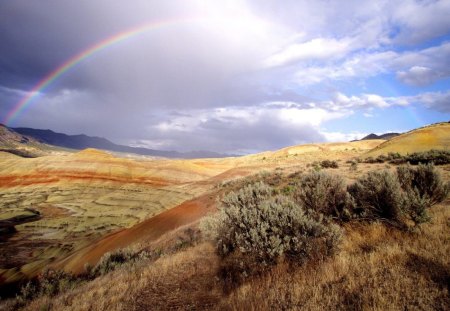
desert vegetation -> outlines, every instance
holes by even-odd
[[[383,163],[387,162],[393,164],[403,164],[408,163],[414,165],[423,164],[427,164],[432,163],[436,165],[441,165],[450,164],[450,151],[446,150],[431,150],[423,152],[416,152],[404,155],[402,155],[396,152],[390,152],[385,155],[380,155],[374,158],[370,156],[360,161],[367,163]]]
[[[343,232],[339,225],[349,221],[368,222],[379,221],[402,230],[409,230],[410,222],[415,227],[429,220],[427,211],[431,206],[443,201],[448,196],[449,186],[443,182],[439,173],[431,163],[413,168],[409,166],[400,166],[395,173],[388,171],[371,171],[357,179],[354,183],[346,186],[342,177],[323,172],[312,171],[306,174],[294,175],[296,180],[294,190],[281,195],[273,188],[260,181],[252,184],[247,184],[239,190],[228,193],[221,201],[222,206],[218,215],[205,219],[202,225],[205,235],[215,241],[218,254],[222,259],[221,275],[226,281],[239,282],[250,275],[257,274],[282,260],[290,262],[303,263],[313,258],[316,262],[321,259],[334,254],[338,249]]]
[[[95,174],[89,175],[89,186],[81,182],[84,173],[72,174],[70,182],[64,172],[11,178],[13,183],[0,189],[0,200],[5,204],[0,212],[3,217],[13,217],[28,206],[40,212],[42,219],[19,226],[7,254],[0,257],[8,272],[1,275],[5,278],[35,276],[18,288],[8,287],[10,298],[5,300],[6,292],[2,291],[0,309],[47,310],[125,310],[204,309],[215,310],[270,309],[276,306],[282,309],[328,310],[349,309],[366,310],[449,309],[448,286],[449,221],[448,198],[450,171],[445,161],[446,150],[403,155],[392,152],[380,157],[377,149],[373,160],[365,161],[364,153],[381,142],[298,146],[264,154],[233,159],[192,161],[127,162],[102,155],[82,155],[60,162],[79,168],[84,160]],[[25,172],[28,165],[44,165],[44,159],[19,160]],[[9,154],[6,161],[18,161]],[[148,179],[158,184],[144,184]],[[32,257],[37,263],[27,264]]]
[[[320,217],[316,217],[307,212],[303,207],[288,197],[280,194],[273,196],[273,188],[261,182],[248,185],[236,192],[230,192],[222,200],[223,207],[216,219],[207,219],[202,225],[203,229],[207,231],[206,235],[211,236],[216,242],[218,255],[223,259],[220,274],[227,284],[239,282],[248,277],[263,271],[283,259],[287,260],[292,263],[300,263],[313,258],[319,259],[324,256],[332,255],[338,247],[341,236],[341,230],[335,225],[328,223]]]
[[[275,305],[288,309],[320,310],[325,309],[399,309],[414,305],[421,309],[445,309],[449,306],[447,281],[449,261],[446,255],[449,250],[444,237],[448,233],[447,222],[450,216],[446,205],[438,205],[448,197],[448,186],[439,170],[432,164],[415,166],[405,165],[392,170],[363,172],[356,180],[350,181],[332,172],[318,171],[284,173],[280,170],[265,172],[230,182],[219,187],[220,207],[218,212],[200,221],[201,234],[195,229],[197,225],[176,231],[157,243],[126,250],[121,249],[105,255],[94,267],[86,266],[85,272],[77,276],[58,271],[48,271],[23,287],[14,304],[28,310],[44,307],[53,310],[65,309],[70,310],[85,309],[102,310],[112,298],[118,305],[111,310],[144,310],[150,306],[202,309],[268,309]]]

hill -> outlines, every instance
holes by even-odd
[[[133,147],[116,144],[102,137],[88,136],[84,134],[76,135],[69,135],[52,131],[48,129],[18,128],[11,129],[12,130],[20,134],[25,135],[45,144],[79,150],[90,148],[100,149],[124,153],[130,153],[142,155],[172,158],[183,158],[187,159],[196,158],[219,158],[232,156],[208,151],[195,151],[183,153],[174,151],[169,151],[157,150],[139,147]]]
[[[30,158],[46,155],[57,152],[64,152],[60,148],[56,148],[26,135],[21,134],[1,124],[0,125],[0,151],[5,152],[16,155],[21,157]]]
[[[29,208],[40,212],[41,218],[29,223],[17,226],[13,237],[1,244],[4,256],[0,256],[0,292],[14,296],[17,290],[13,285],[37,274],[45,268],[63,269],[69,273],[84,272],[87,264],[94,267],[104,255],[122,248],[132,249],[145,255],[131,264],[79,284],[57,295],[39,297],[26,306],[26,310],[35,310],[47,305],[49,310],[103,310],[112,305],[111,310],[183,309],[186,305],[196,309],[252,309],[265,309],[282,301],[291,310],[300,306],[310,310],[347,308],[352,309],[384,309],[392,302],[396,307],[417,305],[424,309],[434,306],[443,309],[448,264],[445,238],[448,234],[448,200],[431,212],[436,222],[424,226],[425,235],[413,236],[378,223],[367,225],[360,222],[345,224],[345,234],[341,253],[325,261],[297,267],[279,265],[271,273],[249,281],[225,293],[218,273],[220,258],[209,241],[204,238],[197,227],[203,216],[216,212],[221,198],[231,190],[236,191],[247,183],[262,180],[276,189],[276,193],[293,194],[302,175],[315,169],[342,176],[345,185],[352,183],[369,171],[387,169],[385,164],[358,163],[356,168],[351,167],[355,158],[384,149],[378,146],[387,146],[396,152],[409,146],[416,151],[450,147],[448,124],[438,124],[403,134],[389,141],[368,139],[354,142],[298,145],[241,157],[216,159],[173,159],[125,158],[100,150],[88,149],[78,152],[27,159],[0,152],[0,207],[0,219],[9,219]],[[322,168],[316,164],[323,160],[336,161],[338,168]],[[438,168],[446,181],[450,180],[449,165]],[[386,300],[385,288],[392,294]]]
[[[365,156],[370,156],[374,157],[391,152],[397,152],[404,155],[409,153],[427,151],[432,149],[443,150],[450,150],[450,123],[439,123],[416,129],[393,138],[379,145],[372,150],[369,151]]]

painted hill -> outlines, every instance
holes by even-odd
[[[167,151],[157,150],[139,147],[133,147],[116,144],[104,138],[88,136],[83,134],[77,135],[69,135],[62,133],[58,133],[51,130],[47,130],[28,128],[12,128],[11,130],[23,135],[33,138],[39,142],[55,146],[79,150],[90,148],[100,149],[124,153],[130,153],[149,156],[153,156],[171,158],[183,158],[187,159],[198,158],[220,158],[232,156],[208,151],[195,151],[184,153],[173,151]]]
[[[381,144],[369,152],[364,156],[377,156],[382,154],[386,154],[390,152],[397,152],[403,155],[409,153],[427,151],[432,149],[445,150],[450,150],[450,123],[439,123],[410,131],[393,138]]]

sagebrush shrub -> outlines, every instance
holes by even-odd
[[[397,176],[387,171],[372,171],[361,177],[353,184],[346,188],[353,198],[357,208],[354,210],[359,214],[359,216],[371,220],[380,219],[385,220],[394,224],[401,224],[404,206],[404,198],[400,184]]]
[[[338,226],[326,223],[320,219],[316,219],[306,214],[303,208],[285,196],[280,195],[271,197],[272,188],[262,183],[248,185],[239,191],[229,193],[223,200],[221,209],[216,222],[209,220],[203,223],[202,227],[206,227],[208,232],[215,226],[215,237],[218,253],[223,259],[225,274],[230,279],[230,271],[237,272],[242,277],[256,273],[275,263],[281,258],[297,262],[302,262],[312,257],[322,257],[330,255],[335,251],[341,238],[341,231]]]
[[[366,163],[372,164],[377,163],[384,163],[385,159],[385,157],[383,156],[378,156],[377,158],[373,158],[372,156],[365,158],[363,162]]]
[[[349,217],[351,205],[351,199],[346,190],[344,180],[339,175],[333,175],[323,172],[317,172],[313,171],[310,173],[302,176],[299,181],[295,194],[295,200],[304,206],[306,210],[311,210],[329,216],[336,217],[340,219]]]
[[[79,281],[74,275],[67,273],[62,270],[46,269],[33,280],[26,283],[21,289],[19,293],[16,298],[19,305],[24,305],[29,301],[38,297],[43,296],[47,296],[52,297],[60,293],[72,288],[76,286]]]
[[[328,160],[323,160],[320,164],[322,168],[338,168],[339,166],[337,162],[336,161]]]
[[[135,252],[131,249],[118,249],[118,250],[104,254],[98,263],[93,267],[85,267],[87,273],[90,277],[94,278],[98,276],[106,274],[129,262],[135,262],[147,259],[151,257],[151,254],[146,251]]]
[[[88,272],[94,277],[108,273],[114,270],[118,267],[134,259],[137,254],[130,251],[126,249],[120,249],[113,252],[109,252],[104,254],[101,258],[99,262]]]
[[[371,220],[381,219],[397,225],[406,226],[407,220],[411,220],[417,225],[430,220],[426,210],[435,204],[441,202],[447,197],[449,190],[449,185],[443,182],[440,174],[435,168],[433,164],[429,164],[423,165],[421,164],[415,168],[409,165],[397,167],[396,174],[385,171],[378,172],[373,171],[358,179],[357,182],[347,188],[353,199],[356,206],[355,210],[360,214],[358,216]]]
[[[405,209],[407,216],[417,224],[425,222],[429,219],[426,210],[433,205],[443,201],[447,197],[449,190],[449,185],[443,182],[441,176],[434,166],[433,164],[420,164],[415,168],[410,165],[397,167],[397,175],[405,195]]]
[[[441,165],[450,164],[450,150],[428,150],[430,151],[412,153],[404,156],[396,155],[389,159],[391,164],[398,164],[409,163],[414,165],[423,164],[433,163],[435,165]]]

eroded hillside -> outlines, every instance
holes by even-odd
[[[183,213],[189,204],[181,204],[202,195],[206,197],[218,184],[264,170],[271,170],[276,168],[305,169],[314,161],[331,157],[343,160],[358,156],[383,141],[367,141],[337,144],[317,144],[291,147],[276,151],[236,158],[191,160],[137,159],[120,158],[105,152],[89,149],[76,153],[43,156],[36,158],[24,158],[8,153],[0,153],[0,218],[4,219],[24,213],[24,208],[31,208],[42,214],[40,220],[16,226],[17,232],[2,241],[3,256],[0,260],[3,282],[9,282],[35,274],[43,267],[55,262],[72,267],[74,259],[83,256],[97,260],[103,253],[136,241],[136,236],[145,236],[148,232],[145,221],[149,222],[149,226],[158,226],[164,223],[152,218],[172,219],[176,213],[181,220],[160,229],[156,228],[157,236],[201,217],[206,212],[202,204],[191,217],[185,217]],[[94,256],[77,254],[78,250],[88,253],[91,245],[100,245],[104,236],[111,241],[108,247],[98,248]],[[116,233],[134,225],[142,227],[129,236]],[[77,261],[78,269],[85,264]],[[178,210],[170,212],[176,205]]]

